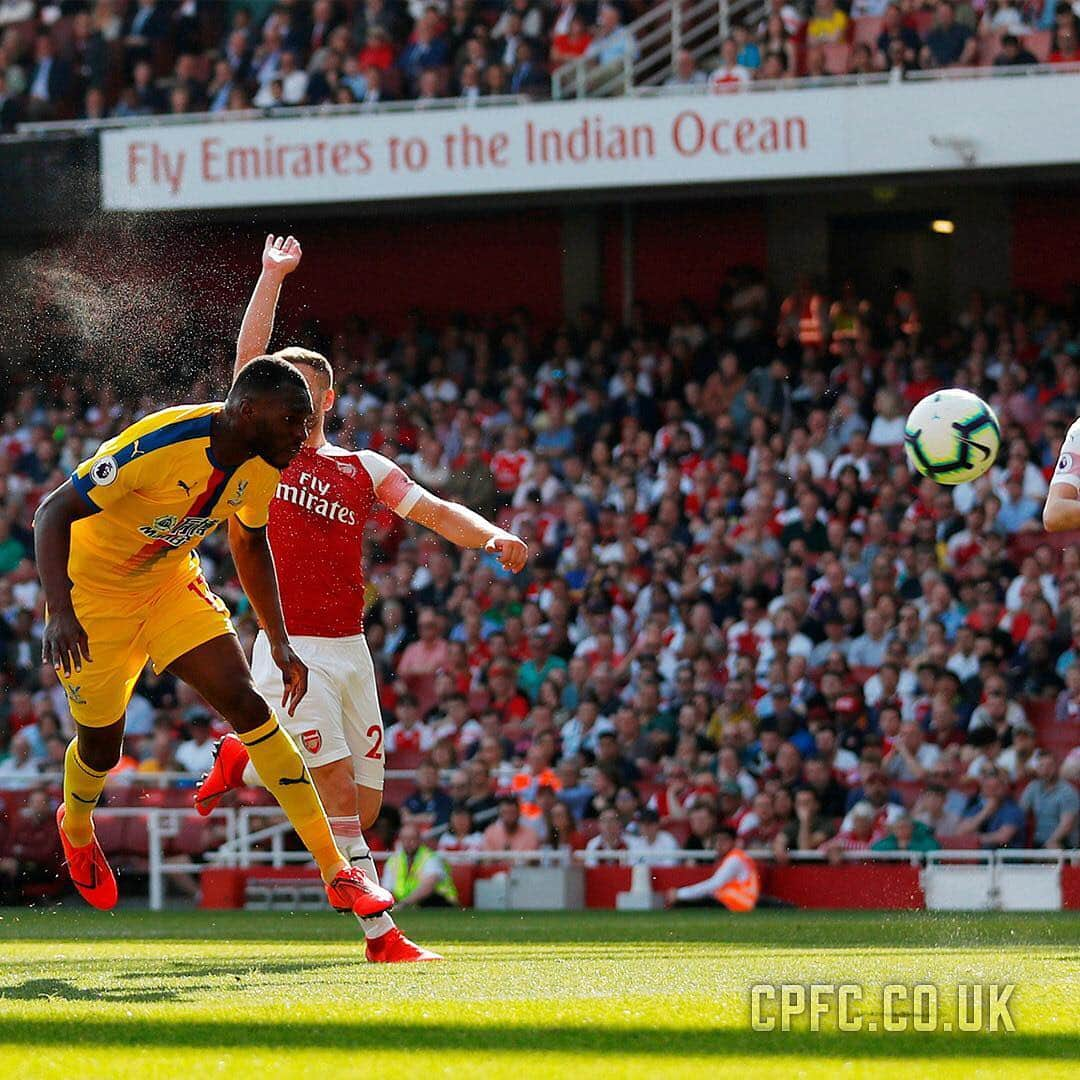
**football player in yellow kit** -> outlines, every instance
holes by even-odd
[[[126,707],[146,660],[186,681],[236,729],[255,767],[319,865],[332,906],[366,916],[388,910],[394,899],[346,861],[337,847],[317,793],[296,746],[256,689],[224,604],[208,589],[195,548],[203,538],[228,519],[230,545],[241,581],[268,636],[285,685],[281,706],[291,712],[307,691],[307,669],[288,643],[265,526],[280,472],[303,446],[313,420],[313,404],[305,379],[292,364],[264,356],[239,373],[225,402],[177,407],[146,417],[106,443],[41,503],[34,522],[36,557],[48,609],[42,656],[60,674],[78,730],[65,758],[64,800],[56,816],[72,881],[91,905],[107,910],[117,902],[116,881],[93,832],[92,815],[109,771],[120,758]]]

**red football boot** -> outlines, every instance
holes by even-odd
[[[88,844],[77,847],[73,845],[62,828],[66,808],[62,803],[55,814],[66,863],[72,882],[85,900],[92,906],[101,910],[110,910],[116,905],[118,897],[116,880],[95,834]]]
[[[221,798],[229,791],[243,786],[243,772],[249,760],[248,751],[237,735],[230,733],[218,740],[214,750],[214,763],[209,773],[203,777],[195,790],[194,805],[200,815],[207,816],[216,808]]]
[[[339,912],[351,912],[362,918],[376,916],[391,909],[394,904],[394,898],[392,894],[367,878],[362,869],[355,867],[347,867],[342,869],[326,887],[327,897],[332,907]]]
[[[402,963],[436,961],[444,959],[440,954],[417,945],[408,939],[397,926],[375,939],[366,939],[366,956],[368,961],[374,963]]]

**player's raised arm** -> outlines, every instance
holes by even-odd
[[[82,670],[82,662],[91,660],[87,634],[76,616],[71,596],[72,584],[68,574],[71,540],[71,529],[74,522],[96,512],[69,480],[48,495],[34,517],[35,558],[49,613],[42,641],[42,661],[61,670],[66,676]]]
[[[229,520],[229,537],[230,547],[241,583],[268,638],[273,658],[282,673],[284,689],[281,703],[291,717],[307,692],[308,670],[290,645],[282,611],[274,562],[264,526],[252,528],[235,518]]]
[[[406,517],[434,531],[456,545],[467,548],[482,549],[497,556],[504,569],[516,574],[525,568],[529,549],[523,540],[511,533],[498,527],[467,507],[422,490],[421,495]]]
[[[413,480],[394,461],[371,451],[363,451],[358,457],[371,478],[377,497],[400,516],[429,528],[458,546],[473,549],[480,549],[496,554],[504,569],[516,574],[525,568],[528,556],[528,546],[519,537],[498,527],[467,507],[435,495]]]
[[[1070,428],[1065,437],[1056,467],[1050,481],[1050,485],[1043,511],[1043,524],[1048,532],[1060,532],[1080,529],[1080,421],[1076,421]]]
[[[262,270],[244,315],[237,341],[234,375],[249,361],[266,353],[272,333],[277,303],[283,281],[300,263],[302,252],[299,242],[293,237],[276,237],[272,233],[266,237],[261,261]]]

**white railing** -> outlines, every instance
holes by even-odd
[[[143,817],[147,823],[147,871],[149,878],[149,908],[160,911],[164,905],[167,879],[170,874],[183,873],[199,876],[208,869],[225,868],[255,870],[262,865],[276,869],[312,866],[308,851],[286,849],[286,839],[293,831],[278,806],[218,809],[210,816],[224,823],[226,838],[221,847],[206,852],[202,861],[168,859],[166,851],[167,842],[178,835],[183,821],[193,811],[162,808],[100,808],[94,817]],[[1005,849],[999,850],[945,849],[928,852],[894,851],[840,852],[841,862],[904,863],[928,871],[959,864],[990,871],[989,896],[998,897],[1000,874],[1011,865],[1061,867],[1065,865],[1080,866],[1080,849],[1058,850]],[[439,851],[446,862],[456,865],[504,864],[558,868],[607,864],[632,867],[715,862],[715,852],[684,849],[653,853],[640,850],[601,851],[541,850],[531,851]],[[826,863],[830,857],[821,851],[797,851],[788,853],[787,861],[795,864]],[[750,849],[748,853],[759,862],[776,863],[772,849]],[[387,859],[387,853],[372,853],[377,863]]]
[[[364,116],[422,111],[440,111],[477,108],[484,109],[502,106],[523,104],[533,100],[525,95],[492,95],[475,98],[448,97],[422,100],[386,101],[365,103],[306,105],[181,114],[158,114],[97,119],[22,122],[16,125],[16,134],[1,137],[10,140],[24,136],[79,134],[105,129],[190,125],[196,123],[247,121],[268,118],[275,119],[353,115]]]
[[[672,74],[679,51],[685,48],[697,63],[719,54],[721,41],[728,36],[734,22],[745,21],[755,24],[766,14],[767,4],[762,0],[666,0],[624,28],[631,39],[619,62],[605,65],[586,55],[559,67],[552,75],[552,96],[556,99],[599,97],[631,94],[635,87],[660,85]]]

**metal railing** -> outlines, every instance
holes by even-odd
[[[620,61],[604,64],[587,55],[560,66],[552,74],[552,97],[558,99],[601,97],[631,94],[635,88],[661,85],[673,73],[678,52],[685,48],[697,62],[719,53],[720,42],[729,35],[732,25],[739,21],[757,22],[767,13],[767,4],[761,0],[667,0],[622,29],[627,38]]]
[[[312,866],[308,851],[285,847],[293,829],[278,806],[218,809],[211,817],[224,823],[225,841],[216,849],[205,852],[200,862],[166,855],[167,842],[178,835],[188,810],[159,808],[100,808],[95,817],[142,817],[147,821],[147,871],[149,879],[149,908],[160,911],[164,904],[167,878],[171,874],[200,875],[209,869],[226,868],[253,870],[263,866],[277,870]],[[999,877],[1008,866],[1080,866],[1080,849],[1056,850],[1007,849],[989,850],[960,848],[924,852],[902,851],[840,851],[841,863],[901,863],[920,868],[924,873],[956,865],[988,870],[990,877],[989,895],[992,900],[999,895]],[[455,865],[503,865],[560,868],[603,865],[654,868],[669,864],[706,863],[715,861],[715,852],[683,849],[659,852],[630,848],[626,850],[572,850],[565,848],[527,851],[439,851],[446,862]],[[829,862],[829,855],[820,851],[790,851],[785,860],[796,865]],[[772,849],[750,849],[747,853],[762,863],[776,863]],[[377,862],[386,860],[388,853],[372,853]]]
[[[181,114],[160,114],[94,119],[24,122],[19,123],[14,134],[1,137],[6,140],[45,135],[80,135],[100,130],[154,126],[181,126],[199,123],[224,123],[272,118],[282,119],[346,116],[366,116],[424,111],[440,111],[520,105],[533,100],[525,95],[493,95],[476,98],[449,97],[433,99],[340,104],[307,105]]]

